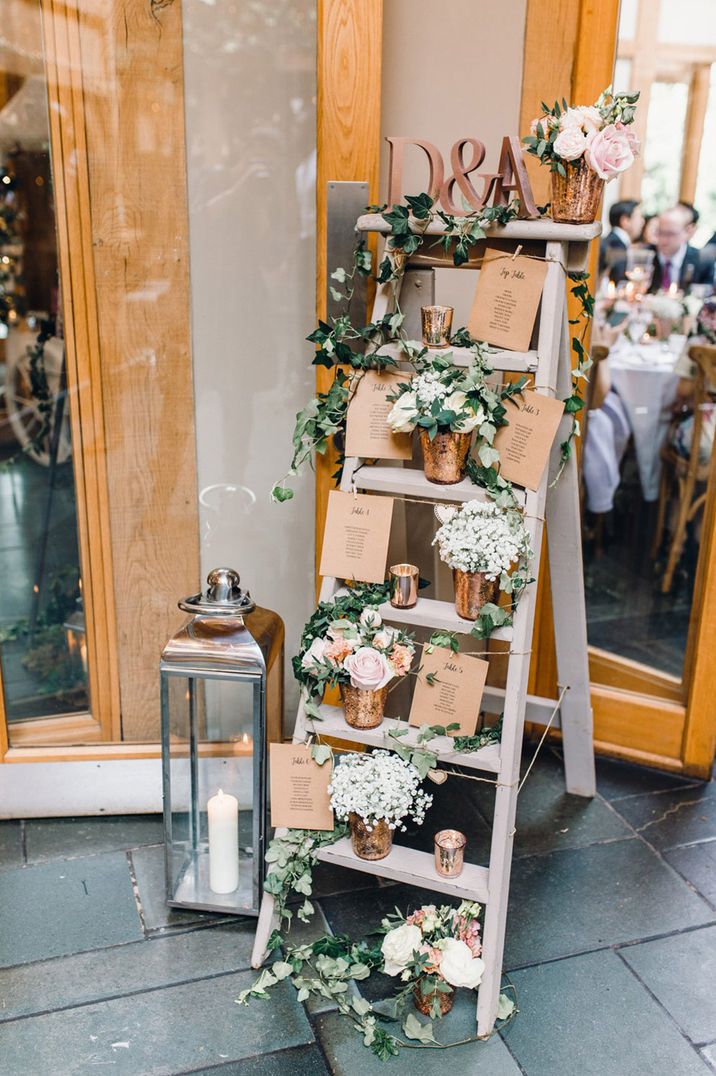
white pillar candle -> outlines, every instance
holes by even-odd
[[[218,894],[226,894],[237,890],[239,878],[238,799],[220,789],[217,794],[209,799],[207,806],[208,816],[209,860],[209,884],[212,891]]]

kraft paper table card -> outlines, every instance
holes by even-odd
[[[542,293],[547,267],[546,262],[525,256],[505,256],[505,252],[489,248],[485,252],[467,328],[473,338],[509,350],[528,351]]]
[[[549,458],[551,448],[564,413],[564,402],[530,390],[525,391],[506,402],[508,425],[499,429],[493,445],[500,452],[500,474],[504,479],[531,490],[537,490]]]
[[[270,750],[271,826],[317,830],[333,830],[334,823],[328,790],[332,771],[330,759],[321,766],[312,758],[311,745],[299,744],[295,745],[272,743]]]
[[[480,705],[489,667],[488,661],[468,655],[456,653],[448,648],[435,647],[430,654],[425,646],[414,692],[409,719],[411,725],[447,725],[458,722],[459,728],[455,735],[473,735],[476,731],[480,710]]]
[[[349,403],[347,418],[345,455],[374,459],[410,459],[412,455],[412,438],[410,434],[394,434],[387,423],[387,416],[394,404],[386,398],[394,393],[398,385],[409,379],[406,373],[367,371],[360,379]]]
[[[350,493],[332,490],[329,496],[319,575],[372,583],[384,583],[393,509],[393,498]]]

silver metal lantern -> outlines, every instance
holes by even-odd
[[[239,575],[231,569],[221,568],[209,572],[206,591],[178,602],[180,608],[191,616],[166,645],[161,657],[162,750],[167,901],[170,906],[246,915],[259,915],[266,834],[266,692],[267,676],[265,654],[247,626],[246,618],[256,607],[248,592],[241,589]]]

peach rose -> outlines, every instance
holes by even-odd
[[[390,661],[397,675],[400,676],[407,674],[411,666],[413,654],[412,649],[403,644],[395,644],[392,653],[390,657]]]
[[[323,655],[325,659],[337,665],[342,663],[347,656],[352,652],[352,646],[345,638],[338,638],[326,645]]]
[[[588,136],[587,140],[588,144],[584,156],[589,167],[601,178],[607,181],[612,179],[632,165],[634,161],[634,154],[631,147],[629,138],[623,125],[620,131],[615,124],[610,124],[601,131]]]

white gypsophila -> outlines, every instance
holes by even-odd
[[[452,568],[467,572],[483,572],[488,580],[495,580],[523,555],[529,555],[529,537],[519,517],[514,513],[508,514],[493,503],[484,503],[475,500],[467,502],[448,519],[437,531],[432,544],[438,544],[441,559]]]
[[[404,829],[403,820],[409,817],[417,824],[422,824],[427,808],[432,804],[432,796],[421,789],[419,772],[411,763],[388,751],[378,750],[370,754],[356,754],[343,757],[334,769],[328,789],[331,799],[331,805],[338,819],[346,820],[350,813],[358,814],[370,831],[380,820],[385,820],[391,829]]]
[[[653,316],[660,319],[676,321],[683,316],[683,306],[679,299],[668,295],[654,295],[648,300],[649,308]]]

